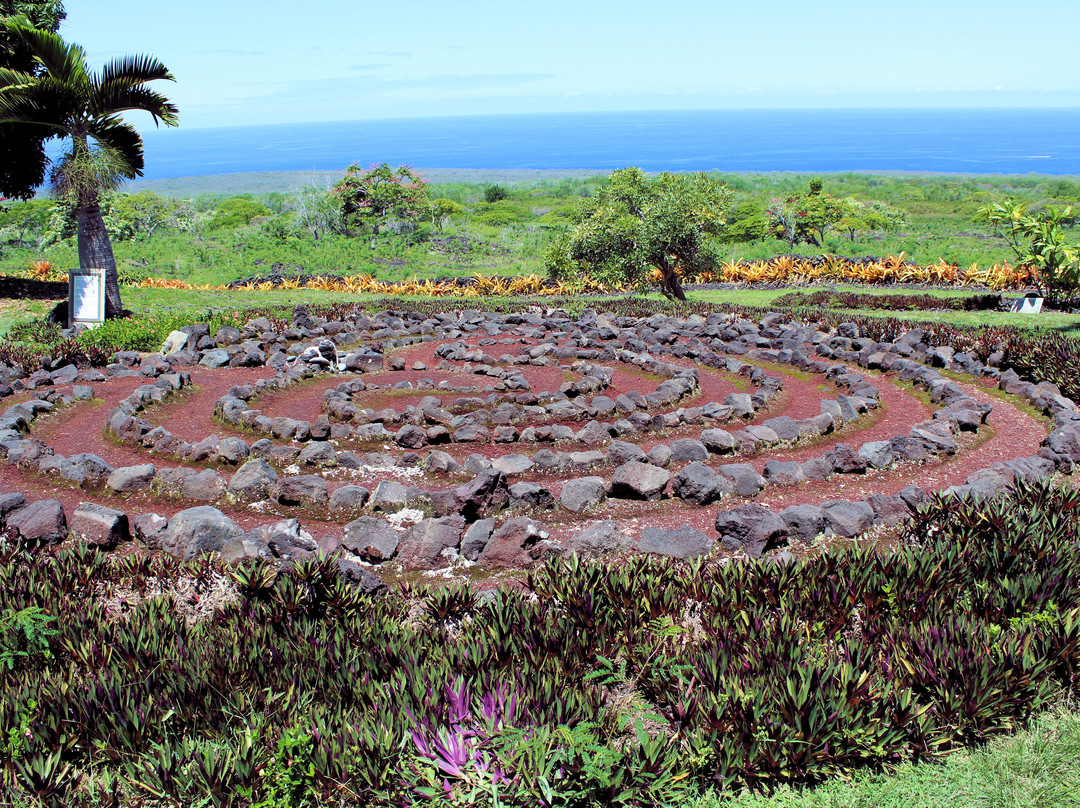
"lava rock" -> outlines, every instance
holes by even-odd
[[[571,536],[564,544],[564,552],[569,553],[575,553],[586,556],[602,556],[622,552],[632,545],[630,540],[620,529],[616,522],[608,520],[601,522],[579,531]]]
[[[494,518],[484,518],[469,525],[462,536],[460,547],[460,555],[468,561],[476,561],[490,540],[494,531],[495,523]]]
[[[247,500],[260,500],[269,496],[271,487],[275,484],[278,478],[278,474],[271,465],[261,458],[255,458],[248,461],[241,466],[233,476],[228,485],[228,491],[235,496]]]
[[[364,516],[345,525],[341,546],[365,561],[372,563],[379,563],[392,559],[397,552],[400,542],[400,534],[382,519],[370,516]]]
[[[214,469],[207,469],[196,473],[186,478],[181,485],[181,496],[186,499],[198,501],[210,502],[215,501],[224,495],[228,489],[225,481]]]
[[[820,534],[824,531],[825,523],[825,514],[821,507],[809,504],[789,506],[778,515],[785,524],[788,536],[808,545]]]
[[[353,512],[361,510],[370,498],[370,492],[367,488],[357,485],[343,485],[334,490],[329,499],[329,511],[333,514]]]
[[[161,538],[161,546],[165,551],[182,558],[189,559],[206,552],[220,551],[227,541],[244,533],[235,523],[220,511],[210,506],[199,506],[181,511],[173,516]]]
[[[14,510],[7,515],[5,522],[6,530],[22,543],[33,545],[51,545],[60,543],[68,537],[68,530],[66,517],[60,502],[54,499],[46,499],[32,502]]]
[[[783,545],[787,537],[787,527],[785,522],[778,516],[759,504],[740,505],[732,510],[720,512],[716,519],[716,528],[725,547],[730,550],[742,550],[752,557],[756,558],[769,549]]]
[[[603,479],[597,476],[569,479],[563,486],[558,499],[559,504],[564,508],[575,513],[580,513],[602,501],[605,496],[605,483]]]
[[[709,467],[697,460],[687,465],[676,474],[672,483],[672,494],[688,503],[701,506],[708,504],[734,492],[734,485],[727,479],[719,476]]]
[[[320,505],[328,502],[328,485],[326,480],[321,477],[310,475],[299,475],[280,478],[271,485],[269,494],[271,498],[280,504],[290,506],[313,505]]]
[[[453,489],[453,497],[458,507],[458,512],[469,522],[477,520],[489,512],[505,507],[509,499],[509,492],[505,474],[495,469],[488,469],[478,472],[473,481]]]
[[[69,526],[70,531],[77,540],[85,541],[90,545],[110,550],[131,538],[127,514],[121,511],[92,503],[81,503],[73,513]]]
[[[371,495],[370,502],[370,510],[378,512],[394,513],[408,506],[408,492],[406,486],[398,482],[390,480],[383,480],[378,483]]]
[[[512,517],[496,530],[477,558],[478,565],[487,568],[520,568],[529,566],[534,562],[529,550],[535,545],[548,538],[547,531],[529,517]]]
[[[825,514],[825,526],[827,530],[838,536],[848,538],[854,537],[868,530],[874,522],[874,513],[872,507],[865,502],[852,502],[842,500],[823,503],[822,508]]]
[[[611,496],[620,498],[654,500],[660,498],[672,477],[671,473],[654,465],[633,461],[629,461],[615,470],[611,482]]]
[[[730,480],[737,494],[744,497],[750,497],[754,496],[764,489],[767,484],[765,478],[758,474],[751,464],[726,464],[719,466],[716,470],[719,475]]]
[[[659,527],[646,527],[643,532],[637,549],[641,552],[683,559],[693,558],[708,554],[713,548],[714,540],[702,532],[689,526],[685,525],[674,529],[667,529]]]
[[[119,493],[128,493],[148,489],[156,474],[156,467],[152,464],[143,464],[143,465],[115,468],[106,481],[107,487]]]
[[[465,519],[458,514],[434,519],[424,519],[409,528],[402,537],[398,549],[398,559],[406,568],[431,570],[446,566],[448,560],[444,552],[459,545],[465,524]]]
[[[679,463],[685,463],[708,460],[709,452],[705,444],[701,441],[694,439],[685,438],[675,440],[670,444],[671,454],[671,461]]]

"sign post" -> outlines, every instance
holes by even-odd
[[[1036,295],[1030,294],[1022,298],[1017,298],[1012,300],[1010,306],[1010,311],[1014,313],[1036,314],[1040,313],[1043,305],[1044,299]]]
[[[101,268],[69,269],[69,305],[68,328],[80,323],[93,328],[105,321],[105,270]]]

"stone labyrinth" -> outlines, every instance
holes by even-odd
[[[131,539],[186,558],[216,550],[229,562],[251,557],[294,558],[319,550],[339,551],[342,574],[366,587],[380,587],[379,569],[523,568],[553,553],[619,554],[634,552],[673,556],[794,554],[821,536],[853,537],[901,522],[934,491],[994,497],[1018,477],[1033,479],[1071,470],[1080,459],[1080,412],[1050,384],[1032,385],[948,348],[927,346],[916,329],[887,344],[864,338],[854,323],[831,330],[770,314],[757,323],[725,315],[629,318],[587,310],[579,316],[538,308],[521,314],[381,312],[325,323],[300,307],[289,325],[256,318],[241,330],[196,325],[170,335],[163,354],[121,353],[104,372],[70,366],[11,382],[12,403],[1,418],[0,511],[9,537],[44,545],[74,536],[109,549]]]

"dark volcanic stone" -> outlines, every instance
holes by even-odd
[[[486,568],[515,568],[531,566],[533,560],[529,551],[531,546],[547,538],[547,532],[537,523],[527,517],[512,517],[494,532],[477,559],[479,565]]]
[[[684,559],[709,554],[715,542],[703,532],[685,525],[674,529],[668,529],[657,527],[648,527],[644,529],[637,549],[642,552]]]
[[[7,514],[6,527],[8,532],[14,534],[15,538],[24,543],[38,545],[52,545],[64,541],[68,535],[67,521],[60,501],[53,499],[34,501]]]
[[[189,559],[203,552],[220,551],[227,541],[242,534],[242,530],[220,511],[210,506],[200,506],[181,511],[173,516],[161,540],[161,548],[176,556]]]
[[[609,520],[601,522],[579,531],[566,540],[564,547],[565,552],[591,556],[607,555],[623,551],[629,547],[631,543],[627,536],[621,531],[617,523]]]
[[[672,476],[670,472],[655,466],[637,461],[629,461],[614,471],[611,482],[611,496],[632,499],[659,499]]]
[[[601,477],[595,476],[570,479],[561,488],[558,502],[561,506],[575,513],[579,513],[603,500],[605,495],[605,482]]]
[[[71,532],[75,538],[105,549],[113,549],[120,543],[131,539],[127,515],[124,512],[92,503],[81,503],[73,513],[69,526]]]
[[[397,552],[400,542],[400,534],[382,519],[370,516],[363,516],[345,526],[341,546],[367,562],[378,563],[391,559]]]
[[[448,561],[444,554],[446,550],[455,548],[459,545],[465,524],[465,519],[458,514],[434,519],[424,519],[411,527],[402,535],[398,550],[398,559],[407,569],[436,569],[447,565]]]
[[[714,501],[727,494],[734,493],[734,486],[730,481],[716,474],[711,468],[700,462],[693,462],[686,466],[677,473],[672,483],[672,491],[673,495],[691,504],[698,505],[704,505]]]
[[[731,550],[743,549],[751,557],[759,557],[764,551],[783,544],[787,535],[787,527],[784,521],[762,506],[755,504],[747,504],[719,513],[716,520],[716,528],[725,547]]]

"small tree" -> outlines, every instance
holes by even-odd
[[[136,239],[143,235],[148,243],[160,227],[169,225],[176,220],[180,207],[177,203],[152,191],[142,191],[132,194],[119,194],[113,199],[109,214],[105,219],[106,226],[112,231],[117,233],[116,240]]]
[[[753,242],[763,240],[769,232],[769,224],[763,204],[756,200],[745,200],[736,204],[732,210],[725,229],[725,240],[733,242]]]
[[[843,206],[840,200],[824,192],[821,180],[812,179],[806,194],[782,200],[773,200],[767,212],[770,220],[770,228],[776,238],[787,241],[791,247],[799,243],[805,243],[820,247],[824,241],[826,233],[842,220]]]
[[[1020,264],[1034,268],[1046,297],[1052,299],[1064,292],[1074,293],[1080,285],[1080,244],[1067,241],[1066,226],[1072,224],[1076,215],[1071,205],[1063,208],[1050,206],[1029,214],[1025,204],[1011,198],[1003,202],[990,204],[980,209],[977,215],[988,223],[1007,243],[1015,254]]]
[[[49,200],[31,200],[29,201],[11,203],[0,207],[0,231],[7,243],[16,246],[30,246],[39,249],[43,246],[44,234],[53,207]]]
[[[879,201],[864,202],[848,196],[840,202],[841,216],[837,223],[838,228],[847,232],[851,241],[855,241],[856,233],[861,232],[887,231],[903,225],[906,219],[904,211]]]
[[[724,233],[727,211],[734,196],[724,184],[706,174],[663,174],[651,179],[639,167],[615,171],[594,198],[582,200],[571,228],[556,239],[547,256],[548,273],[556,279],[587,274],[609,284],[646,285],[653,267],[660,271],[662,292],[667,296],[686,300],[679,276],[713,268],[719,262],[711,241]]]
[[[439,233],[443,232],[447,220],[452,217],[462,214],[465,210],[464,206],[453,200],[445,198],[436,198],[429,201],[427,213],[434,227]]]
[[[334,192],[314,184],[297,187],[291,194],[295,207],[296,222],[299,227],[311,234],[312,238],[318,242],[324,235],[345,234],[345,226],[340,209],[340,200]]]
[[[386,162],[365,171],[355,164],[348,168],[344,177],[332,189],[339,200],[340,212],[348,233],[348,227],[354,223],[371,227],[370,247],[374,250],[378,234],[391,218],[414,219],[429,212],[427,187],[424,181],[409,167],[403,165],[394,170]]]

